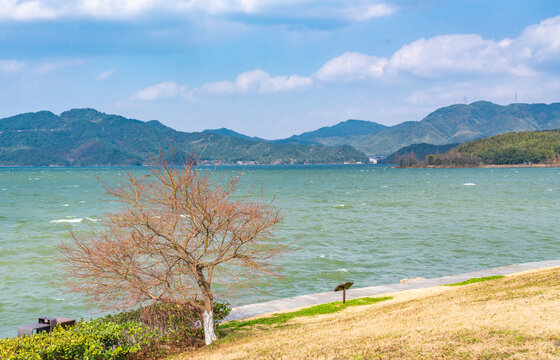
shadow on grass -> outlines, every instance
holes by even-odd
[[[383,301],[392,299],[394,297],[381,297],[377,298],[365,297],[346,301],[346,303],[336,302],[318,305],[292,312],[278,314],[268,317],[245,321],[235,320],[220,325],[220,329],[234,330],[249,327],[260,324],[264,325],[281,324],[285,323],[289,320],[297,317],[310,316],[333,313],[346,309],[347,307],[372,304]]]

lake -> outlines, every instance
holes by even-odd
[[[359,287],[399,282],[403,277],[436,277],[502,265],[559,258],[560,251],[560,168],[442,169],[398,169],[369,165],[344,166],[228,167],[219,168],[216,175],[226,178],[241,175],[241,191],[251,189],[273,203],[285,217],[276,232],[281,242],[297,241],[297,249],[280,257],[277,262],[283,266],[282,277],[261,285],[266,293],[244,293],[231,300],[233,306],[309,293],[329,291],[340,281],[351,280]],[[99,168],[0,168],[0,337],[15,336],[17,325],[34,322],[38,316],[90,317],[100,313],[80,298],[67,293],[61,288],[55,246],[69,238],[68,226],[77,232],[88,231],[105,214],[119,207],[107,196],[99,180],[115,185],[127,170],[139,176],[148,172],[146,168],[103,167]]]

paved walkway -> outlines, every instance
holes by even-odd
[[[560,266],[560,260],[548,260],[550,261],[533,262],[493,268],[466,273],[442,277],[433,279],[417,280],[407,284],[393,284],[351,289],[347,290],[346,295],[347,299],[350,299],[377,295],[414,289],[425,288],[461,282],[472,278],[511,274],[529,270]],[[260,303],[234,307],[226,320],[233,320],[246,318],[259,315],[327,303],[341,300],[342,293],[326,292],[292,297]]]

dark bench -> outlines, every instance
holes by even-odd
[[[65,326],[63,327],[75,326],[76,321],[74,319],[64,318],[56,318],[42,317],[44,318],[39,318],[37,323],[33,323],[20,326],[18,326],[17,331],[17,336],[30,335],[36,333],[45,332],[50,332],[57,326]]]

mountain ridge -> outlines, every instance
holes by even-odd
[[[213,133],[195,132],[191,133],[177,131],[154,120],[146,122],[117,115],[103,113],[91,108],[70,110],[57,115],[48,111],[21,114],[6,118],[0,119],[0,166],[41,166],[54,165],[71,166],[94,165],[142,165],[161,150],[168,155],[172,148],[178,162],[190,158],[196,158],[203,163],[222,164],[252,163],[257,164],[297,164],[367,162],[368,158],[361,152],[347,145],[334,148],[321,145],[305,146],[290,144],[278,144],[228,137]]]
[[[464,142],[508,132],[521,131],[552,130],[560,127],[560,103],[545,104],[541,103],[528,104],[520,103],[505,105],[500,105],[487,101],[479,101],[469,104],[454,104],[436,109],[420,121],[408,121],[391,126],[386,126],[373,122],[361,120],[347,120],[334,125],[282,139],[269,141],[287,143],[311,143],[332,146],[349,145],[371,156],[386,156],[410,145],[424,143],[436,145],[443,145]]]

